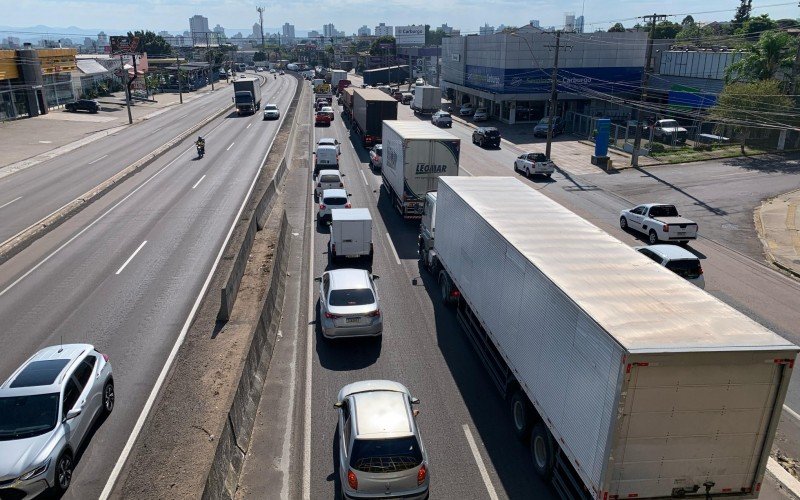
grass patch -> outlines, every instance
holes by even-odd
[[[745,155],[742,155],[740,146],[738,145],[720,146],[715,146],[709,150],[696,150],[689,146],[678,148],[664,149],[660,151],[656,150],[651,151],[650,157],[666,163],[680,163],[705,160],[729,158],[761,154],[770,152],[769,150],[750,147],[745,147]]]

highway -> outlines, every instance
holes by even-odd
[[[55,158],[44,162],[0,179],[0,242],[4,241],[62,207],[133,163],[231,103],[232,85],[194,99],[183,105],[170,107],[156,116]],[[278,82],[270,78],[263,90],[268,91]]]
[[[417,222],[404,222],[389,204],[379,176],[369,168],[367,152],[359,145],[353,146],[339,113],[330,128],[315,128],[315,137],[336,137],[342,144],[341,168],[353,207],[368,207],[373,217],[374,266],[384,322],[384,335],[382,340],[324,341],[316,325],[318,285],[306,282],[300,296],[310,298],[312,315],[303,324],[310,324],[307,366],[296,367],[297,393],[306,392],[306,407],[300,398],[292,425],[309,428],[302,451],[293,452],[295,476],[288,481],[310,498],[332,498],[339,489],[336,461],[336,414],[332,407],[340,387],[357,380],[386,378],[404,383],[421,402],[418,420],[431,463],[432,498],[552,498],[552,490],[531,472],[528,451],[512,434],[506,407],[450,311],[438,304],[434,280],[418,265],[416,246]],[[753,242],[755,233],[746,223],[761,199],[779,194],[800,181],[795,169],[745,168],[738,164],[709,163],[693,165],[691,170],[681,166],[625,171],[616,175],[603,174],[577,175],[561,170],[551,180],[525,179],[512,171],[513,160],[521,151],[505,143],[497,150],[485,150],[471,144],[471,128],[456,122],[451,132],[462,140],[460,175],[514,175],[631,246],[646,244],[617,226],[619,209],[654,199],[676,203],[687,216],[697,218],[704,236],[689,247],[702,258],[708,292],[788,338],[800,344],[800,284],[764,265]],[[309,180],[306,230],[314,233],[309,257],[316,277],[327,268],[328,229],[315,225]],[[800,383],[795,376],[786,404],[800,409]],[[416,119],[406,105],[398,107],[399,119]],[[300,331],[300,353],[304,338]]]
[[[63,342],[89,342],[110,356],[116,383],[116,406],[113,414],[100,425],[81,453],[66,499],[98,498],[118,460],[175,342],[188,326],[188,321],[221,254],[221,250],[281,121],[262,121],[261,111],[250,117],[237,117],[234,111],[210,122],[199,134],[206,138],[206,156],[198,160],[191,137],[70,220],[0,266],[0,342],[5,346],[0,361],[0,375],[3,379],[38,348]],[[87,182],[70,169],[62,171],[45,164],[8,177],[5,184],[19,182],[29,190],[46,189],[69,198],[91,186],[117,171],[124,159],[135,159],[198,120],[231,98],[231,90],[191,102],[190,119],[171,112],[127,131],[138,138],[109,138],[109,144],[126,141],[112,152],[119,163],[103,166],[105,174]],[[296,88],[296,79],[288,75],[268,80],[261,103],[274,102],[285,112]],[[84,161],[106,153],[100,141],[69,154]],[[53,183],[48,168],[56,169],[63,180]],[[16,218],[3,214],[4,225]],[[16,180],[17,175],[25,175],[25,182]]]

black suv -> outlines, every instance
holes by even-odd
[[[96,100],[82,99],[66,104],[65,106],[66,110],[72,112],[83,111],[87,111],[91,113],[98,113],[100,107]]]
[[[492,147],[500,147],[501,136],[499,131],[494,127],[480,127],[472,133],[472,140],[473,144],[477,144],[483,147],[491,146]]]

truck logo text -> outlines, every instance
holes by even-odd
[[[416,167],[416,174],[439,173],[445,173],[447,169],[447,165],[442,164],[438,165],[431,165],[422,163],[418,163]]]

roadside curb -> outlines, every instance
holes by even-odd
[[[774,458],[769,457],[766,468],[767,472],[777,480],[779,484],[786,488],[791,494],[800,499],[800,481],[785,469]]]
[[[64,206],[0,244],[0,264],[5,262],[37,240],[77,214],[92,203],[166,153],[207,124],[223,115],[230,109],[232,105],[226,105],[211,115],[124,169]]]
[[[761,241],[766,261],[773,266],[786,273],[796,278],[800,279],[800,272],[797,271],[785,265],[778,261],[770,249],[768,241],[766,240],[763,220],[761,216],[763,207],[767,204],[778,198],[785,197],[796,193],[800,193],[800,190],[794,190],[764,201],[754,211],[754,222],[759,240]]]

